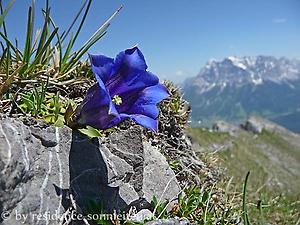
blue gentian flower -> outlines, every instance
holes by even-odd
[[[103,55],[90,55],[90,59],[93,71],[97,81],[95,85],[90,88],[80,108],[78,122],[81,125],[89,125],[95,128],[102,129],[106,129],[114,126],[126,119],[130,119],[139,124],[153,131],[157,131],[159,110],[158,111],[157,104],[169,96],[168,92],[165,87],[159,83],[158,77],[147,70],[147,66],[142,52],[136,47],[120,52],[115,59],[110,58]]]

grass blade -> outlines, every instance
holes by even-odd
[[[100,39],[107,33],[105,31],[103,34],[90,42],[87,46],[86,45],[84,49],[83,49],[73,56],[73,57],[70,61],[70,62],[67,66],[64,71],[69,71],[74,66],[78,63],[78,62],[83,56],[90,48],[91,47]]]
[[[61,37],[58,33],[57,31],[56,35],[57,41],[55,45],[51,49],[49,52],[49,56],[51,53],[52,55],[54,51],[55,53],[55,49],[56,47],[59,52],[59,66],[60,64],[59,68],[61,68],[61,62],[63,57],[62,56],[62,44]],[[51,24],[53,28],[54,29],[58,28],[55,24],[55,23],[51,17],[50,15],[49,18]],[[43,10],[42,10],[45,16],[46,12]],[[64,31],[63,33],[65,33]]]
[[[81,58],[90,48],[91,47],[106,34],[106,31],[110,24],[110,23],[115,16],[120,12],[123,7],[123,5],[122,5],[109,17],[85,43],[80,49],[78,52],[76,52],[69,62],[62,70],[62,72],[66,72],[74,67]]]
[[[13,50],[15,54],[19,51],[15,48],[15,47],[7,37],[7,36],[0,31],[0,36],[6,41],[7,47],[11,47]]]
[[[44,23],[41,36],[40,39],[36,53],[35,59],[39,55],[42,50],[43,46],[44,46],[48,35],[49,21],[50,11],[49,4],[48,0],[46,0],[46,7],[45,14]]]
[[[81,20],[80,24],[75,34],[75,36],[72,35],[65,53],[62,61],[62,65],[64,65],[66,63],[70,56],[70,53],[77,38],[81,30],[84,23],[92,2],[92,0],[88,0],[88,4],[86,8],[85,12],[82,19]],[[77,14],[79,17],[79,13],[84,9],[82,7],[81,9]],[[75,20],[74,20],[71,26],[72,27],[74,25],[75,21]],[[78,17],[75,17],[76,20],[77,20]],[[85,5],[87,1],[83,4]],[[67,34],[69,32],[68,30]]]
[[[19,72],[22,67],[19,67],[19,68],[15,70],[12,74],[8,76],[6,80],[1,84],[0,89],[0,100],[2,99],[4,94],[8,91],[11,85],[11,84],[15,78],[19,75]]]
[[[89,0],[86,0],[83,4],[73,20],[71,24],[67,30],[67,31],[62,34],[61,38],[61,42],[63,43],[65,39],[68,35],[72,29],[74,25],[78,19],[84,8],[88,1]]]
[[[98,29],[88,40],[83,46],[84,49],[84,46],[88,45],[89,42],[93,40],[96,36],[99,36],[99,34],[103,33],[108,27],[110,24],[110,23],[116,15],[120,12],[123,7],[123,5],[122,5],[105,21]]]
[[[7,6],[3,12],[2,11],[1,9],[0,22],[0,29],[4,23],[5,16],[6,16],[12,6],[14,2],[14,0],[10,0]],[[2,10],[2,1],[0,1],[1,8]]]
[[[48,39],[42,47],[38,54],[37,55],[28,69],[28,71],[32,70],[36,65],[37,64],[41,61],[43,54],[47,51],[48,51],[49,46],[51,46],[51,42],[54,37],[56,34],[58,30],[58,28],[55,28]]]
[[[7,50],[7,48],[3,49],[2,43],[1,42],[1,46],[3,50],[0,60],[0,69],[2,64],[3,63],[6,56]]]
[[[74,44],[79,34],[86,19],[86,17],[88,13],[90,6],[92,2],[92,0],[89,0],[88,3],[87,7],[86,8],[85,12],[81,20],[80,24],[74,37],[74,41],[73,44]]]
[[[11,0],[5,10],[3,10],[2,4],[2,0],[0,0],[0,10],[1,14],[0,19],[0,29],[2,25],[3,26],[4,36],[5,36],[4,40],[6,41],[7,54],[6,67],[6,73],[8,76],[9,72],[9,68],[11,64],[12,55],[11,54],[11,47],[14,51],[15,47],[13,45],[9,46],[9,45],[11,42],[5,37],[8,37],[7,31],[4,19],[9,10],[13,4],[14,2],[14,0]],[[17,51],[14,53],[17,54]],[[3,36],[2,34],[1,36]]]
[[[26,36],[25,49],[24,47],[23,62],[26,64],[28,64],[30,60],[31,52],[31,48],[33,33],[34,17],[33,19],[34,11],[34,6],[33,4],[30,8],[29,6],[28,14],[27,29]],[[33,3],[34,5],[34,2]]]
[[[62,59],[62,65],[63,67],[65,63],[66,63],[70,56],[70,53],[72,49],[72,47],[74,43],[74,37],[72,33],[71,36],[71,37],[66,50],[64,55]]]
[[[39,35],[40,37],[41,29],[37,29],[33,43],[31,51],[32,53],[36,50],[34,50],[38,41]]]
[[[246,195],[247,184],[250,173],[250,171],[248,171],[248,172],[245,179],[243,190],[243,203],[242,207],[243,211],[243,217],[244,225],[250,225],[250,224],[247,211]]]

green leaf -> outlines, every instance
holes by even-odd
[[[56,119],[55,123],[53,125],[56,127],[60,127],[64,126],[64,121],[65,123],[64,119],[64,116],[62,115],[58,115],[58,116],[57,118],[55,114],[55,119]]]
[[[208,200],[209,196],[209,194],[206,190],[203,194],[202,199],[203,204],[204,203]]]
[[[158,201],[155,195],[154,195],[151,201],[151,205],[154,207],[156,207],[158,203]]]
[[[75,109],[73,107],[71,103],[69,103],[65,113],[64,116],[65,121],[67,125],[71,125],[74,113],[75,113]]]
[[[23,104],[20,105],[20,108],[21,106],[23,110],[28,113],[29,112],[33,110],[34,108],[34,103],[31,99],[31,96],[28,96],[24,94],[24,96],[22,93],[21,97]]]
[[[99,130],[94,128],[90,126],[85,127],[87,128],[78,129],[81,133],[86,135],[89,139],[91,139],[95,137],[101,137],[103,136]]]
[[[85,12],[78,28],[76,33],[74,37],[73,44],[74,44],[80,32],[85,21],[87,15],[90,8],[90,6],[92,2],[92,0],[88,0],[88,4],[86,8]]]

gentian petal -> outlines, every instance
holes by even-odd
[[[92,69],[92,70],[94,73],[97,80],[97,82],[100,78],[103,82],[103,83],[107,82],[110,78],[114,67],[114,60],[111,58],[107,57],[103,55],[89,55],[91,63]]]
[[[133,47],[133,48],[120,52],[115,59],[114,65],[115,63],[115,68],[114,73],[118,73],[117,72],[120,68],[126,66],[124,67],[130,68],[135,70],[139,70],[144,71],[148,68],[144,57],[142,53],[137,47]]]
[[[102,129],[106,129],[108,125],[115,117],[119,117],[119,115],[102,81],[100,81],[91,88],[89,90],[81,106],[80,112],[80,116],[78,122],[79,124],[86,125],[90,125],[96,128]]]
[[[131,107],[131,108],[127,110],[127,113],[130,114],[132,113],[145,115],[154,119],[158,118],[159,112],[159,111],[156,105],[164,99],[165,99],[170,96],[167,90],[164,85],[160,84],[156,84],[158,85],[148,87],[146,88],[142,91],[138,93],[138,97],[136,101]]]
[[[122,71],[117,75],[115,77],[113,81],[107,85],[107,87],[111,95],[111,96],[118,95],[122,96],[123,95],[127,93],[133,92],[137,92],[143,90],[144,88],[158,84],[159,80],[158,77],[150,72],[144,71],[135,71],[129,70],[127,71]]]
[[[165,86],[161,84],[156,84],[158,85],[148,87],[139,93],[139,97],[138,102],[146,104],[156,104],[169,97],[169,94]]]
[[[90,55],[91,65],[98,84],[93,86],[88,92],[80,108],[78,120],[78,123],[82,125],[90,125],[96,128],[103,129],[109,128],[116,125],[126,119],[131,119],[137,123],[153,131],[157,131],[158,123],[157,119],[159,112],[156,104],[169,96],[165,87],[159,84],[159,80],[157,76],[147,71],[147,67],[144,56],[138,48],[134,47],[126,50],[118,54],[115,60],[111,58],[101,55]]]
[[[149,72],[143,71],[145,72],[140,72],[139,74],[135,74],[135,76],[133,76],[134,80],[132,81],[127,81],[123,79],[120,79],[120,82],[115,86],[118,88],[109,88],[111,96],[117,95],[121,97],[123,103],[119,106],[117,108],[119,112],[124,112],[129,109],[131,108],[131,107],[136,101],[139,97],[139,94],[146,88],[150,86],[154,86],[158,84],[158,77],[153,74]]]
[[[119,116],[112,119],[110,123],[108,124],[107,128],[113,127],[114,126],[127,119],[130,119],[130,115],[124,114],[119,114]]]
[[[142,126],[155,132],[157,132],[158,128],[158,120],[154,119],[144,115],[136,114],[132,114],[134,115],[128,115],[128,117],[138,124],[140,124]]]
[[[115,60],[114,64],[113,75],[110,81],[106,83],[108,89],[111,95],[119,95],[125,92],[129,92],[138,89],[143,88],[157,84],[159,80],[155,75],[151,73],[146,71],[147,67],[144,57],[138,48],[135,47],[131,49],[128,49],[118,54]]]

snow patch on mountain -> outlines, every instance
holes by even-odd
[[[229,60],[231,61],[233,65],[242,69],[245,70],[247,69],[247,67],[244,63],[243,65],[243,60],[240,58],[232,56],[229,56],[228,59]]]
[[[198,93],[200,94],[217,87],[223,89],[228,86],[234,85],[241,86],[248,84],[257,85],[262,85],[264,82],[269,81],[279,84],[284,83],[288,83],[292,85],[293,81],[300,79],[300,60],[296,59],[288,59],[284,57],[278,58],[270,56],[242,57],[230,56],[221,61],[218,61],[214,59],[209,60],[207,64],[202,68],[197,76],[187,81],[185,85],[198,87]]]

